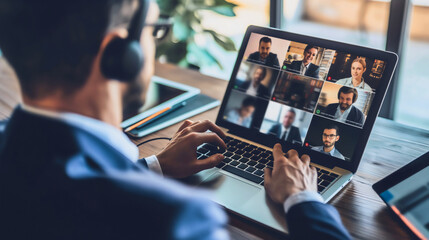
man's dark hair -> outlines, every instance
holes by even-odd
[[[272,42],[271,38],[267,37],[262,37],[259,42],[259,46],[261,43],[262,42],[269,43],[273,43]]]
[[[304,50],[304,52],[308,52],[310,49],[315,48],[317,51],[318,49],[318,47],[313,45],[307,45]]]
[[[109,30],[122,24],[127,25],[133,16],[132,0],[112,0],[98,1],[76,0],[69,4],[56,0],[36,1],[14,0],[13,1],[0,1],[0,46],[4,55],[16,72],[23,92],[29,97],[35,99],[44,97],[57,90],[61,91],[66,94],[71,94],[83,86],[89,76],[92,65],[105,35]]]
[[[291,109],[288,110],[288,112],[290,112],[294,114],[296,117],[296,111],[295,110],[291,108]]]
[[[340,99],[340,93],[349,94],[349,93],[353,93],[353,103],[355,103],[358,97],[358,93],[356,89],[354,88],[352,88],[344,86],[340,88],[338,92],[338,99]]]
[[[324,128],[324,130],[327,129],[335,129],[336,131],[336,135],[339,136],[340,134],[340,130],[338,126],[334,124],[332,124],[328,125],[328,126]]]
[[[253,106],[257,105],[256,104],[256,102],[254,98],[252,97],[249,97],[245,98],[242,102],[242,107]]]

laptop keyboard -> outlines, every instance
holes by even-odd
[[[225,140],[224,140],[227,146],[227,150],[220,149],[216,146],[211,144],[205,144],[197,149],[197,153],[198,159],[203,159],[218,153],[222,153],[225,157],[223,161],[216,166],[216,167],[228,172],[246,179],[257,184],[262,185],[264,184],[264,168],[273,168],[273,156],[271,151],[256,146],[239,140],[228,136]],[[318,174],[318,193],[322,192],[340,176],[338,174],[316,167]]]

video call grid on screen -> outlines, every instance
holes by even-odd
[[[225,108],[223,120],[248,128],[257,129],[261,133],[273,135],[282,140],[310,148],[316,151],[322,149],[325,143],[322,139],[325,130],[318,129],[318,135],[310,129],[316,129],[313,125],[323,122],[330,128],[336,125],[335,131],[340,134],[330,155],[345,160],[350,160],[356,145],[356,137],[362,128],[386,66],[386,62],[376,59],[372,59],[320,47],[255,33],[251,33],[237,75],[233,78],[234,84]],[[275,102],[280,106],[281,111],[277,113],[272,113],[270,108]],[[302,121],[306,121],[306,126],[301,126]],[[307,66],[302,63],[311,62]],[[240,112],[245,114],[240,118]],[[328,121],[322,121],[317,119],[324,119]]]

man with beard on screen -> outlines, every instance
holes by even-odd
[[[358,93],[356,89],[343,86],[339,89],[338,96],[339,103],[329,104],[326,109],[324,116],[329,117],[341,122],[362,126],[364,122],[364,115],[361,110],[352,105],[356,102],[358,97]]]
[[[334,125],[330,125],[323,130],[322,138],[323,144],[323,146],[317,146],[312,148],[312,150],[318,151],[323,153],[328,154],[334,157],[341,158],[339,159],[345,160],[344,156],[338,151],[335,147],[336,142],[338,142],[340,138],[340,132],[338,126]]]

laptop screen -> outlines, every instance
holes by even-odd
[[[243,43],[244,53],[240,59],[240,67],[234,73],[231,79],[229,95],[224,97],[224,106],[220,113],[223,120],[232,124],[271,136],[281,142],[286,142],[293,146],[300,146],[309,150],[322,153],[346,161],[350,162],[358,142],[358,138],[362,133],[365,122],[372,105],[374,97],[380,92],[384,95],[385,89],[380,89],[387,62],[376,58],[318,45],[314,45],[304,42],[298,42],[259,33],[251,33],[247,41]]]

